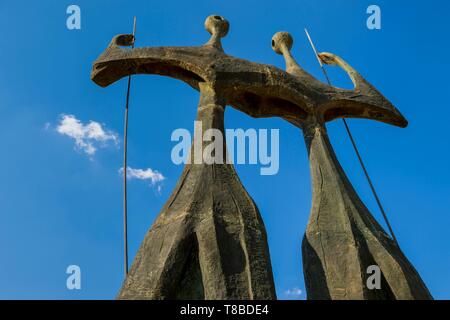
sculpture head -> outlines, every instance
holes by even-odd
[[[272,38],[272,49],[278,54],[283,54],[284,51],[290,51],[293,45],[293,39],[291,35],[287,32],[277,32]]]
[[[221,38],[226,36],[228,32],[229,28],[229,23],[226,19],[221,16],[217,15],[211,15],[206,18],[205,23],[205,29],[212,35],[216,35]]]

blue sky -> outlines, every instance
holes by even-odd
[[[448,34],[447,15],[450,9],[449,1],[316,1],[217,1],[124,1],[114,0],[42,1],[0,0],[0,28],[4,33],[0,59],[3,63],[0,79],[0,147],[0,298],[112,299],[123,281],[122,246],[121,152],[123,113],[126,81],[122,80],[105,89],[96,86],[89,78],[92,63],[105,48],[115,34],[131,32],[133,15],[138,15],[136,46],[197,45],[206,42],[209,36],[202,25],[209,14],[221,14],[231,22],[230,32],[223,42],[225,51],[231,55],[284,68],[283,59],[272,51],[269,40],[276,31],[290,31],[295,39],[293,52],[300,64],[319,79],[324,79],[302,29],[307,26],[320,51],[331,51],[343,57],[393,102],[411,123],[405,130],[368,120],[353,120],[349,122],[404,252],[418,270],[435,298],[450,298],[450,257],[448,228],[450,224],[450,147],[448,125],[450,111],[446,97],[449,91]],[[310,176],[305,146],[299,130],[278,119],[253,119],[228,107],[226,114],[226,128],[280,128],[280,170],[276,176],[260,176],[258,165],[238,165],[237,170],[245,187],[258,205],[266,225],[278,297],[284,299],[305,299],[300,247],[311,204]],[[183,168],[170,162],[171,134],[176,127],[192,130],[199,94],[178,80],[154,76],[135,76],[133,80],[130,112],[129,165],[134,168],[158,170],[166,179],[152,186],[148,180],[133,179],[129,184],[129,213],[130,257],[134,256],[144,235],[173,189]],[[361,196],[376,218],[381,222],[380,214],[340,121],[328,123],[331,139],[341,163]],[[75,146],[74,139],[57,132],[63,114],[74,116],[84,124],[97,121],[109,135],[117,134],[118,145],[111,139],[98,144],[96,152],[90,155]],[[66,267],[72,264],[80,265],[82,273],[82,290],[66,289]],[[81,7],[82,30],[66,29],[66,7],[75,3]],[[371,4],[379,4],[382,14],[382,30],[368,30],[366,8]],[[341,71],[328,68],[334,85],[349,87],[349,81]]]

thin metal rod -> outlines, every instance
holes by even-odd
[[[378,195],[363,161],[352,134],[345,118],[342,118],[346,130],[351,141],[354,150],[358,158],[360,164],[363,170],[370,187],[376,201],[385,221],[388,228],[393,239],[397,245],[398,247],[398,242],[390,223]]]
[[[359,161],[369,185],[373,195],[382,214],[391,235],[397,246],[399,246],[397,239],[384,209],[374,186],[367,170],[356,143],[351,132],[347,122],[345,118],[342,118],[346,131],[350,139],[351,143]],[[332,86],[332,85],[325,68],[321,60],[314,44],[306,28],[305,27],[305,32],[321,68],[322,71],[327,81],[328,85]]]
[[[327,81],[327,82],[331,87],[331,82],[325,69],[321,59],[320,58],[317,50],[306,28],[304,30],[310,43],[319,64],[324,75]]]
[[[123,215],[124,249],[124,271],[126,277],[128,273],[128,243],[127,220],[127,167],[127,149],[128,127],[128,121],[129,101],[131,85],[131,74],[128,78],[127,89],[125,110],[124,121],[124,142],[123,165]],[[136,29],[136,17],[134,17],[133,24],[133,36],[135,35]],[[133,41],[132,48],[134,48],[134,39]]]

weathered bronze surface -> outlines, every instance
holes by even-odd
[[[158,74],[180,79],[201,92],[197,118],[203,122],[203,129],[214,128],[223,131],[223,111],[227,104],[253,117],[280,117],[302,129],[309,152],[313,184],[313,201],[310,219],[303,242],[303,260],[308,299],[426,299],[431,297],[420,277],[401,251],[373,218],[354,190],[337,160],[327,136],[325,122],[343,117],[367,118],[402,127],[407,125],[406,119],[371,85],[339,57],[328,53],[320,54],[325,63],[340,65],[348,73],[356,86],[352,91],[324,85],[298,66],[290,53],[292,39],[288,33],[277,33],[272,40],[273,50],[285,56],[287,72],[270,65],[255,63],[224,54],[220,39],[227,34],[229,23],[221,16],[209,16],[204,25],[212,36],[205,45],[194,47],[151,47],[128,49],[134,40],[133,35],[121,35],[114,37],[108,48],[94,63],[91,77],[94,82],[104,87],[126,76],[134,74]],[[256,206],[240,182],[231,164],[195,164],[186,166],[176,188],[144,240],[118,298],[171,299],[181,298],[198,299],[275,299],[275,292],[264,226]],[[383,284],[381,290],[368,290],[365,285],[366,266],[376,264],[382,269]]]

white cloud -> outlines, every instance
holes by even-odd
[[[73,115],[61,115],[61,119],[55,130],[62,135],[66,135],[75,140],[76,147],[90,156],[93,156],[97,150],[98,146],[102,147],[106,146],[110,141],[117,145],[118,141],[118,135],[112,131],[104,129],[100,123],[91,120],[86,124],[84,124]]]
[[[136,169],[129,167],[127,167],[127,179],[129,179],[150,180],[152,186],[164,180],[165,178],[161,173],[157,171],[150,168],[144,169]],[[119,171],[120,174],[123,174],[123,168],[120,168]],[[159,185],[158,187],[158,191],[162,190],[161,189]]]
[[[285,295],[292,297],[300,297],[302,293],[302,290],[297,287],[294,287],[294,288],[286,290],[284,293],[285,293]]]

